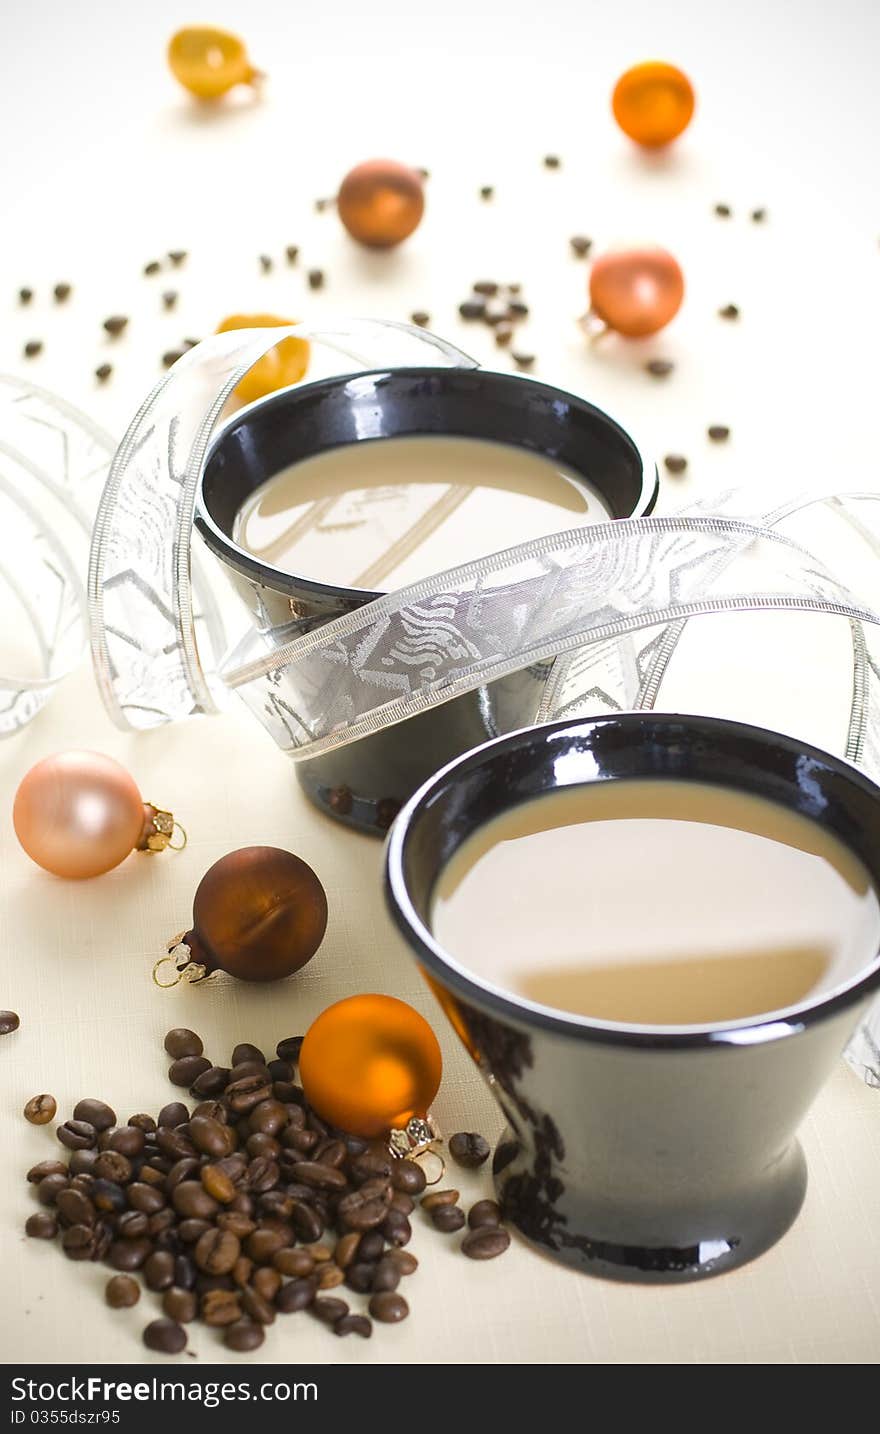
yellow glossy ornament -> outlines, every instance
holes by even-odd
[[[319,1115],[334,1126],[367,1139],[383,1136],[391,1129],[403,1128],[413,1116],[424,1118],[439,1087],[443,1061],[437,1039],[427,1021],[406,1003],[383,994],[365,994],[344,999],[327,1008],[311,1025],[304,1038],[299,1059],[299,1076],[307,1099]]]
[[[192,26],[183,28],[174,34],[168,46],[168,64],[176,79],[198,99],[211,101],[219,98],[238,84],[254,84],[264,77],[262,73],[254,68],[250,61],[243,41],[237,36],[220,28],[205,26]]]
[[[256,362],[235,388],[236,395],[244,402],[251,402],[272,392],[299,382],[307,371],[310,359],[310,346],[307,340],[299,338],[287,338]],[[217,333],[244,328],[287,326],[295,324],[298,320],[267,314],[235,314],[224,319],[218,326]]]

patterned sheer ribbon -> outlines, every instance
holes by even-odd
[[[224,687],[237,692],[284,751],[300,761],[368,735],[514,671],[541,664],[549,675],[536,722],[575,712],[655,706],[668,665],[690,618],[761,610],[825,614],[848,622],[854,660],[844,755],[880,777],[880,615],[875,605],[880,544],[880,497],[867,493],[795,496],[771,509],[743,490],[675,516],[610,522],[534,540],[437,575],[373,601],[304,635],[295,626],[247,630],[222,657],[224,634],[215,610],[193,599],[190,575],[193,508],[209,439],[232,388],[258,358],[287,334],[308,337],[362,368],[416,362],[471,363],[463,355],[416,329],[354,320],[331,330],[253,330],[217,336],[187,354],[159,384],[136,416],[113,462],[95,526],[89,580],[93,651],[98,679],[109,708],[119,723],[140,728],[215,708]],[[852,1058],[869,1080],[880,1082],[880,1018],[876,1015],[857,1040]]]

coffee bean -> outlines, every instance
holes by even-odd
[[[283,1285],[277,1294],[275,1300],[276,1308],[283,1313],[293,1313],[304,1309],[310,1306],[315,1296],[317,1286],[315,1282],[308,1278],[294,1278]]]
[[[95,1236],[91,1227],[86,1225],[72,1225],[63,1231],[61,1242],[65,1255],[72,1260],[84,1260],[91,1259],[94,1247]]]
[[[192,1087],[197,1078],[204,1072],[211,1069],[211,1062],[203,1056],[190,1055],[174,1060],[168,1071],[168,1077],[172,1084],[183,1087]]]
[[[669,360],[659,358],[655,358],[645,363],[644,368],[651,375],[655,377],[662,378],[666,377],[673,372],[675,366],[673,362]]]
[[[349,1313],[349,1307],[346,1301],[335,1297],[321,1297],[315,1299],[310,1307],[310,1312],[323,1323],[332,1325]]]
[[[188,256],[187,251],[183,250],[168,251],[167,256],[171,263],[175,267],[180,267],[185,261]]]
[[[267,1263],[272,1260],[275,1254],[289,1242],[281,1232],[266,1227],[262,1227],[254,1230],[247,1238],[245,1242],[245,1248],[247,1255],[257,1263]]]
[[[98,1154],[96,1149],[88,1148],[73,1151],[69,1163],[69,1170],[72,1176],[91,1172],[97,1162]]]
[[[205,1165],[201,1171],[201,1182],[203,1187],[212,1198],[223,1204],[227,1204],[235,1198],[235,1185],[228,1175],[215,1165]]]
[[[230,1272],[238,1259],[241,1247],[238,1238],[230,1232],[218,1229],[212,1229],[203,1234],[195,1246],[194,1257],[196,1265],[207,1274],[225,1274]]]
[[[186,1244],[195,1245],[204,1233],[212,1228],[209,1220],[193,1217],[189,1217],[180,1222],[178,1229],[179,1238]]]
[[[292,265],[296,263],[299,253],[299,246],[290,244],[285,247],[285,255],[288,263]]]
[[[384,1238],[379,1230],[372,1230],[362,1234],[358,1252],[358,1259],[369,1262],[377,1260],[382,1256],[385,1248]]]
[[[70,1150],[92,1148],[96,1145],[97,1133],[92,1125],[88,1122],[76,1120],[71,1120],[56,1128],[56,1138]]]
[[[535,355],[521,352],[514,352],[511,357],[518,369],[525,370],[532,368],[535,362]]]
[[[374,1178],[392,1179],[395,1165],[399,1162],[394,1158],[374,1151],[367,1151],[353,1160],[351,1166],[352,1174],[359,1184]]]
[[[253,1157],[265,1157],[270,1160],[277,1161],[282,1152],[281,1146],[275,1138],[265,1134],[258,1132],[249,1136],[245,1147],[248,1154]]]
[[[216,1217],[217,1228],[228,1230],[242,1240],[255,1230],[255,1221],[243,1213],[233,1210],[227,1210]]]
[[[302,1044],[304,1038],[300,1035],[285,1037],[276,1044],[276,1054],[278,1059],[286,1061],[293,1066],[297,1065]]]
[[[96,1222],[97,1213],[91,1200],[77,1189],[69,1187],[58,1192],[55,1205],[59,1214],[67,1224],[91,1226]]]
[[[29,1099],[24,1108],[23,1113],[26,1120],[31,1124],[42,1125],[49,1123],[54,1117],[57,1111],[57,1104],[55,1098],[49,1094],[40,1094]]]
[[[153,260],[146,263],[143,268],[143,274],[147,277],[152,277],[158,274],[161,270],[161,264],[157,261]]]
[[[190,1119],[188,1127],[189,1137],[200,1152],[215,1158],[220,1158],[229,1153],[228,1138],[228,1127],[213,1119],[203,1116],[195,1116]]]
[[[19,288],[18,294],[19,302],[22,306],[27,306],[33,300],[33,290],[27,287]],[[0,1034],[5,1033],[0,1030]],[[8,1013],[0,1013],[2,1015]]]
[[[192,1094],[199,1097],[206,1097],[217,1096],[225,1090],[230,1077],[230,1072],[228,1068],[211,1066],[196,1078],[192,1087]]]
[[[142,1181],[131,1183],[127,1188],[127,1197],[130,1207],[150,1215],[154,1214],[167,1203],[164,1194],[154,1186]]]
[[[334,1261],[341,1270],[345,1270],[355,1259],[362,1236],[357,1232],[351,1232],[340,1237],[337,1241],[333,1254]]]
[[[143,1330],[143,1342],[148,1349],[165,1354],[178,1354],[187,1346],[187,1333],[175,1320],[163,1317],[153,1321]]]
[[[410,1195],[420,1194],[426,1188],[426,1177],[424,1172],[418,1164],[408,1159],[398,1159],[391,1164],[391,1179],[394,1189]]]
[[[127,1125],[109,1134],[108,1146],[109,1150],[120,1153],[130,1159],[139,1156],[145,1149],[145,1134],[143,1130],[131,1125]]]
[[[152,1244],[149,1239],[142,1237],[134,1239],[122,1239],[114,1241],[109,1248],[109,1262],[113,1268],[127,1272],[140,1269],[152,1252]]]
[[[389,1258],[383,1258],[378,1262],[373,1275],[371,1287],[374,1292],[392,1291],[396,1289],[403,1274],[396,1261]]]
[[[407,1217],[399,1211],[389,1210],[381,1227],[381,1231],[386,1241],[390,1244],[398,1247],[406,1245],[410,1241],[412,1234],[411,1226]],[[439,1207],[443,1208],[455,1208],[453,1207]]]
[[[511,343],[514,336],[514,327],[510,322],[504,321],[500,321],[494,328],[494,340],[497,346],[507,348]]]
[[[466,1168],[476,1168],[482,1165],[487,1159],[491,1151],[489,1144],[482,1135],[474,1132],[458,1132],[449,1139],[449,1151],[455,1161],[460,1165]]]
[[[131,1210],[120,1214],[116,1227],[118,1236],[123,1239],[141,1239],[149,1233],[149,1217],[141,1211]]]
[[[589,253],[592,246],[592,240],[586,236],[576,235],[571,237],[569,242],[574,255],[579,258],[585,257]]]
[[[405,1216],[409,1216],[415,1208],[415,1202],[411,1196],[399,1191],[395,1191],[389,1208],[398,1212]]]
[[[44,1160],[31,1167],[26,1177],[29,1183],[38,1184],[45,1178],[51,1175],[60,1175],[67,1178],[68,1166],[60,1160]]]
[[[165,1178],[165,1189],[169,1195],[182,1181],[198,1178],[202,1169],[199,1159],[194,1156],[181,1158],[172,1165]],[[217,1168],[212,1166],[206,1166],[204,1170],[212,1170]]]
[[[198,1298],[192,1290],[173,1285],[165,1291],[162,1303],[163,1311],[168,1318],[180,1324],[188,1323],[196,1319],[198,1312]]]
[[[124,1185],[131,1181],[133,1173],[132,1162],[124,1155],[117,1151],[110,1149],[100,1154],[94,1165],[94,1173],[97,1178],[120,1185]]]
[[[95,368],[95,376],[99,383],[104,383],[109,379],[112,374],[112,366],[108,363],[103,363]]]
[[[189,1112],[186,1106],[180,1102],[173,1102],[164,1106],[160,1111],[157,1119],[158,1127],[172,1129],[186,1123],[189,1119]]]
[[[128,325],[128,318],[120,315],[114,315],[104,320],[103,326],[108,335],[113,338],[120,337]]]
[[[348,1314],[339,1319],[333,1326],[333,1332],[338,1336],[343,1337],[350,1334],[356,1334],[364,1338],[369,1338],[372,1333],[372,1325],[370,1320],[365,1316],[357,1314]]]
[[[162,292],[162,300],[163,308],[168,311],[173,310],[176,306],[178,298],[178,293],[174,290],[167,290]]]
[[[272,1266],[284,1275],[299,1278],[305,1277],[311,1273],[314,1267],[314,1260],[305,1250],[287,1247],[277,1251],[272,1257]]]
[[[262,1326],[249,1320],[242,1319],[227,1327],[224,1334],[224,1343],[227,1348],[236,1352],[250,1352],[258,1348],[263,1344],[265,1336]]]
[[[461,303],[458,311],[461,318],[468,321],[485,319],[487,304],[482,300],[476,299],[474,300],[468,300]]]
[[[673,454],[665,455],[664,461],[664,465],[668,472],[674,475],[679,475],[685,472],[687,468],[687,459],[683,455]]]
[[[318,1287],[321,1291],[333,1288],[343,1283],[345,1276],[343,1271],[333,1262],[319,1266],[317,1271]]]
[[[236,1261],[231,1272],[233,1283],[237,1286],[241,1287],[248,1283],[253,1275],[254,1269],[253,1261],[244,1255],[240,1255]]]
[[[274,1322],[276,1312],[269,1300],[262,1295],[256,1287],[246,1286],[241,1290],[240,1299],[241,1307],[250,1318],[260,1325],[266,1325]]]
[[[480,188],[479,193],[482,200],[487,201],[492,199],[494,195],[494,187],[490,185],[485,185]]]
[[[230,1110],[237,1114],[248,1114],[261,1102],[272,1097],[272,1085],[267,1072],[265,1078],[260,1075],[249,1075],[234,1081],[226,1087],[225,1096],[226,1102]]]
[[[364,1196],[361,1189],[346,1195],[341,1199],[337,1208],[338,1216],[346,1230],[361,1231],[373,1229],[384,1221],[387,1213],[387,1203],[381,1195]]]
[[[67,1175],[60,1173],[55,1173],[45,1177],[37,1184],[37,1195],[40,1202],[45,1205],[50,1206],[54,1205],[59,1192],[67,1188],[69,1181]]]
[[[710,425],[707,431],[710,441],[717,442],[722,442],[727,440],[730,435],[730,429],[727,425]]]
[[[262,254],[259,257],[260,266],[263,273],[269,273],[273,268],[273,261],[270,255]]]
[[[117,1124],[117,1116],[110,1106],[99,1100],[88,1098],[79,1101],[75,1107],[73,1113],[74,1120],[90,1123],[98,1132],[107,1130]]]
[[[499,1204],[491,1199],[484,1199],[475,1203],[468,1212],[467,1223],[471,1229],[500,1226],[501,1221],[501,1210]]]
[[[265,1265],[254,1270],[250,1282],[257,1293],[265,1300],[273,1302],[276,1294],[282,1283],[282,1278],[277,1269]]]
[[[232,1053],[231,1062],[233,1067],[247,1061],[253,1061],[265,1067],[265,1057],[261,1049],[250,1043],[238,1043]]]
[[[324,285],[325,279],[325,275],[323,271],[319,269],[313,269],[308,271],[307,277],[309,286],[312,290],[316,290],[321,289]]]
[[[296,1177],[299,1182],[318,1189],[335,1190],[345,1189],[348,1183],[345,1174],[332,1166],[326,1165],[316,1162],[305,1161],[299,1163],[296,1168]]]
[[[384,1258],[394,1262],[400,1270],[402,1275],[406,1276],[414,1273],[418,1266],[418,1258],[409,1251],[397,1248],[390,1249]]]
[[[273,1098],[268,1098],[255,1106],[248,1116],[248,1124],[251,1132],[273,1136],[283,1129],[287,1122],[287,1110],[284,1104]]]
[[[427,311],[417,310],[411,313],[410,318],[411,323],[416,326],[422,328],[428,327],[430,323],[430,315]]]
[[[463,1253],[471,1259],[482,1260],[494,1258],[506,1251],[510,1244],[510,1237],[507,1231],[501,1228],[485,1226],[481,1228],[473,1229],[464,1237],[461,1247]]]
[[[375,1264],[357,1261],[348,1267],[345,1273],[345,1282],[349,1288],[358,1293],[366,1294],[371,1290],[375,1271]]]
[[[737,305],[729,303],[718,310],[719,316],[727,320],[737,320],[740,316],[740,311]]]
[[[729,205],[725,203],[716,203],[714,207],[714,212],[718,217],[727,218],[731,217],[732,211]]]
[[[553,170],[560,168],[561,162],[559,156],[552,154],[548,154],[544,156],[543,164],[545,168]]]
[[[452,1233],[462,1228],[465,1224],[465,1213],[458,1205],[442,1205],[432,1210],[431,1217],[434,1227],[443,1233]]]
[[[446,1189],[438,1191],[432,1191],[421,1200],[421,1208],[429,1213],[440,1206],[457,1204],[460,1197],[458,1190],[450,1189]]]
[[[172,1195],[172,1203],[179,1214],[185,1217],[201,1219],[209,1219],[219,1211],[218,1202],[205,1190],[200,1182],[189,1180],[184,1181],[175,1188]]]
[[[163,1250],[153,1251],[144,1263],[143,1270],[145,1282],[150,1290],[160,1292],[170,1288],[174,1281],[175,1257],[169,1251]]]
[[[222,1327],[234,1323],[241,1318],[242,1310],[238,1295],[233,1291],[222,1289],[210,1289],[202,1295],[200,1306],[201,1316],[205,1323],[214,1327]]]
[[[48,1211],[36,1211],[28,1217],[25,1226],[26,1234],[31,1237],[50,1240],[54,1239],[58,1231],[58,1222]]]
[[[119,1274],[111,1277],[105,1285],[105,1302],[113,1309],[133,1307],[140,1299],[140,1287],[137,1280],[128,1275]]]
[[[44,346],[42,340],[33,339],[26,342],[23,348],[23,353],[25,357],[30,358],[37,357],[42,351]]]
[[[760,207],[752,210],[750,217],[753,222],[760,223],[766,219],[767,215],[767,209]]]
[[[369,1311],[373,1318],[384,1323],[396,1323],[405,1319],[409,1314],[409,1305],[403,1296],[390,1290],[384,1290],[373,1294],[369,1302]]]

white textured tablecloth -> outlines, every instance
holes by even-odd
[[[664,481],[663,507],[749,479],[766,482],[768,497],[797,471],[807,481],[876,488],[873,337],[880,322],[880,273],[868,143],[880,116],[870,67],[879,21],[864,3],[740,6],[734,15],[682,0],[670,6],[567,4],[444,7],[443,21],[396,4],[325,4],[303,15],[284,4],[212,5],[210,18],[245,32],[255,61],[273,75],[263,103],[205,115],[186,104],[164,71],[164,39],[190,15],[160,0],[143,13],[96,0],[85,10],[52,2],[5,19],[3,284],[0,368],[33,375],[118,432],[157,375],[159,354],[235,310],[268,309],[313,318],[344,310],[400,318],[425,307],[436,328],[490,363],[499,361],[487,331],[458,324],[455,309],[477,277],[521,280],[534,315],[519,344],[538,354],[537,375],[579,390],[636,426],[654,451],[688,454],[688,478]],[[63,1117],[84,1094],[109,1099],[122,1118],[172,1099],[161,1038],[170,1025],[193,1025],[218,1061],[241,1039],[272,1047],[338,997],[361,990],[387,990],[422,1009],[442,1038],[446,1072],[435,1110],[443,1128],[499,1133],[500,1117],[385,916],[380,889],[381,846],[319,817],[301,797],[292,769],[243,712],[129,739],[110,726],[84,666],[31,727],[0,750],[0,1005],[20,1011],[21,1031],[0,1041],[0,1357],[9,1363],[154,1361],[138,1338],[157,1301],[147,1292],[133,1311],[110,1312],[101,1301],[106,1269],[68,1263],[57,1248],[22,1236],[33,1197],[23,1181],[27,1166],[59,1149],[50,1130],[28,1127],[20,1111],[30,1094],[52,1090]],[[410,1320],[364,1341],[339,1341],[306,1316],[278,1318],[259,1356],[271,1362],[876,1362],[880,1348],[880,1099],[840,1065],[802,1132],[811,1175],[805,1208],[793,1230],[756,1264],[707,1284],[671,1289],[611,1285],[566,1271],[518,1244],[501,1260],[480,1266],[416,1216]],[[223,852],[255,841],[291,847],[315,867],[327,888],[331,916],[324,945],[299,977],[271,991],[226,980],[163,995],[149,979],[165,938],[185,927],[199,876]],[[171,805],[191,834],[185,853],[130,861],[98,882],[65,885],[34,868],[17,847],[8,817],[17,781],[37,758],[70,745],[107,750],[129,765],[146,797]],[[567,253],[570,233],[590,233],[600,249],[619,237],[648,237],[676,251],[689,279],[688,303],[672,329],[646,344],[585,346],[572,321],[583,308],[584,268]],[[354,161],[385,151],[431,168],[427,220],[407,247],[391,257],[358,252],[313,205]],[[633,153],[609,121],[606,95],[618,70],[653,53],[678,61],[694,75],[701,101],[696,122],[675,153],[647,159]],[[809,673],[757,711],[744,675],[718,669],[710,706],[832,741],[834,724]],[[177,246],[192,251],[185,268],[144,280],[142,264]],[[237,1361],[204,1326],[190,1327],[200,1362]],[[132,315],[127,336],[115,346],[102,337],[101,319],[114,312]],[[454,1173],[467,1201],[489,1191],[489,1175]],[[676,372],[660,383],[641,370],[648,356],[672,357]],[[708,423],[730,423],[733,439],[722,449],[705,439]],[[48,292],[61,279],[75,285],[67,306],[54,307]],[[92,369],[107,358],[117,370],[107,388],[96,387]],[[311,294],[303,270],[326,268],[326,290]],[[43,337],[45,355],[25,366],[20,346]],[[161,312],[160,290],[181,290],[175,314]],[[299,269],[284,266],[284,244],[303,246]],[[729,301],[743,308],[738,325],[715,317]],[[37,291],[28,310],[14,301],[22,284]],[[559,173],[541,168],[546,151],[563,156]],[[260,276],[258,254],[276,255],[274,273]],[[497,185],[492,205],[475,197],[481,183]],[[714,218],[716,200],[732,204],[732,220]],[[747,220],[755,205],[769,208],[764,226]]]

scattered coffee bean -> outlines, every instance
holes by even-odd
[[[512,357],[514,362],[517,367],[522,370],[527,370],[533,367],[535,360],[535,355],[524,353],[513,352]]]
[[[112,373],[112,366],[108,363],[103,363],[95,369],[95,376],[100,383],[105,383],[110,377]]]
[[[307,279],[310,289],[317,290],[323,288],[325,281],[325,275],[323,270],[319,269],[312,269],[308,271]]]
[[[26,1234],[33,1238],[52,1240],[56,1237],[58,1230],[58,1223],[55,1217],[47,1211],[36,1211],[28,1217],[25,1226]]]
[[[760,223],[766,219],[767,215],[767,209],[760,207],[751,211],[751,218],[753,222]]]
[[[174,1320],[162,1317],[153,1321],[143,1330],[143,1342],[148,1349],[165,1354],[176,1354],[181,1352],[187,1344],[187,1335],[185,1330]]]
[[[270,255],[262,254],[259,257],[259,263],[263,273],[268,273],[272,271],[273,267],[273,260]]]
[[[488,297],[493,297],[497,295],[499,291],[499,284],[493,280],[478,280],[473,285],[473,293]]]
[[[674,475],[679,475],[684,473],[687,468],[687,459],[683,455],[673,454],[669,454],[664,457],[664,465],[668,472]]]
[[[55,1098],[49,1094],[40,1094],[29,1099],[24,1108],[23,1115],[30,1124],[41,1125],[48,1124],[54,1117],[57,1111],[57,1104]]]
[[[72,291],[71,285],[66,282],[59,282],[54,286],[53,293],[56,303],[62,304],[69,298]]]
[[[143,268],[143,274],[147,277],[152,277],[158,274],[161,270],[161,264],[157,261],[148,261]]]
[[[174,290],[167,290],[162,292],[162,303],[164,309],[170,311],[175,308],[178,300],[178,293]]]
[[[664,378],[673,372],[675,366],[673,362],[665,359],[656,358],[646,362],[644,366],[646,371],[654,377]]]
[[[371,1288],[374,1292],[391,1291],[396,1289],[402,1277],[402,1272],[397,1262],[389,1257],[379,1259],[372,1277]]]
[[[88,1122],[77,1120],[71,1120],[56,1128],[56,1138],[70,1150],[93,1148],[97,1141],[97,1133],[94,1127]]]
[[[248,1320],[240,1320],[226,1328],[224,1335],[224,1343],[227,1348],[239,1353],[250,1352],[258,1348],[263,1344],[265,1337],[264,1330],[261,1324]]]
[[[384,1258],[394,1262],[400,1270],[403,1277],[412,1274],[418,1267],[418,1258],[407,1250],[395,1248],[389,1250]]]
[[[466,1168],[478,1168],[487,1160],[491,1152],[489,1144],[483,1136],[474,1132],[459,1132],[452,1135],[449,1141],[449,1151],[455,1161],[460,1165]]]
[[[128,1275],[118,1274],[109,1279],[105,1287],[105,1301],[112,1308],[126,1308],[133,1307],[138,1301],[140,1297],[140,1286],[134,1278]]]
[[[546,154],[543,161],[545,169],[560,169],[561,163],[559,156],[552,154]]]
[[[21,287],[18,292],[19,305],[26,306],[31,303],[33,296],[33,290],[27,287]]]
[[[502,347],[508,347],[513,339],[515,330],[512,324],[507,321],[503,321],[494,326],[494,339],[497,346]]]
[[[330,198],[324,197],[322,198],[317,198],[314,202],[314,208],[316,213],[323,213],[333,204],[334,200]]]
[[[59,1160],[43,1160],[30,1168],[26,1177],[29,1183],[38,1184],[45,1178],[51,1175],[61,1175],[63,1179],[67,1179],[68,1165]]]
[[[403,1296],[390,1290],[384,1290],[373,1294],[369,1302],[369,1313],[377,1320],[383,1323],[397,1323],[405,1319],[409,1313],[409,1305]]]
[[[157,1120],[158,1128],[175,1128],[187,1122],[190,1114],[186,1106],[181,1102],[172,1102],[163,1107],[160,1111]]]
[[[165,1316],[180,1324],[189,1323],[196,1319],[198,1312],[198,1299],[193,1290],[174,1285],[164,1291],[162,1306]]]
[[[74,1108],[73,1114],[74,1120],[88,1122],[99,1132],[106,1130],[116,1125],[117,1118],[115,1113],[110,1106],[103,1102],[95,1099],[88,1098],[79,1101]]]
[[[322,1291],[336,1287],[344,1282],[345,1272],[333,1262],[319,1266],[317,1271],[318,1289]]]
[[[708,436],[712,442],[722,442],[727,440],[730,435],[730,427],[723,425],[710,425],[707,430]]]
[[[23,352],[25,357],[30,358],[38,356],[42,351],[44,346],[42,340],[29,340],[24,344]]]
[[[113,338],[121,336],[128,324],[128,317],[120,315],[113,315],[104,320],[103,326],[108,335]]]
[[[420,1165],[413,1161],[404,1158],[395,1160],[391,1163],[391,1180],[394,1190],[412,1195],[420,1194],[426,1187],[426,1176]]]
[[[370,1338],[372,1334],[372,1324],[369,1318],[363,1315],[355,1314],[346,1314],[333,1325],[333,1333],[341,1337],[351,1334],[356,1334],[364,1338]]]
[[[725,203],[716,203],[714,207],[714,212],[717,217],[727,218],[731,217],[732,211],[730,206]]]
[[[731,303],[724,306],[718,310],[719,316],[727,320],[737,320],[740,316],[740,311],[737,305]]]
[[[37,1185],[37,1196],[40,1202],[47,1206],[54,1206],[59,1192],[67,1187],[69,1182],[66,1174],[53,1173],[43,1178]]]
[[[587,257],[592,247],[592,240],[586,236],[580,235],[571,236],[569,243],[574,255],[579,258]]]
[[[175,267],[180,267],[185,261],[188,256],[187,251],[183,250],[168,251],[167,256],[171,263]]]
[[[412,312],[410,316],[411,323],[418,327],[425,328],[429,326],[430,322],[430,315],[427,311],[418,310]],[[331,795],[331,805],[332,803],[332,793]]]
[[[496,1227],[486,1226],[470,1230],[463,1240],[461,1247],[463,1253],[471,1259],[482,1260],[494,1258],[506,1251],[510,1244],[510,1237],[506,1230]]]
[[[275,1300],[276,1308],[283,1313],[293,1313],[308,1308],[314,1300],[317,1286],[315,1282],[308,1278],[294,1278],[285,1283],[278,1292]]]
[[[488,201],[492,199],[494,195],[494,186],[489,185],[485,185],[480,187],[480,196],[484,201]]]
[[[299,255],[299,246],[290,244],[286,246],[285,253],[288,264],[293,265],[296,263]]]
[[[221,1288],[214,1288],[206,1291],[201,1297],[201,1317],[206,1324],[213,1327],[222,1327],[234,1323],[242,1317],[242,1309],[238,1294],[234,1291]]]
[[[458,1205],[442,1205],[431,1211],[431,1219],[434,1227],[443,1233],[451,1233],[463,1228],[466,1218],[463,1210]]]
[[[472,1230],[485,1227],[495,1227],[501,1224],[501,1210],[499,1204],[491,1199],[484,1199],[475,1203],[468,1212],[467,1223]]]
[[[168,1072],[168,1077],[172,1084],[183,1087],[191,1087],[200,1075],[211,1068],[211,1062],[203,1056],[192,1054],[174,1060]]]
[[[79,1189],[70,1186],[63,1190],[59,1191],[55,1204],[58,1212],[62,1219],[69,1225],[79,1225],[90,1226],[94,1225],[97,1217],[95,1207],[89,1198]]]
[[[454,1189],[445,1189],[438,1191],[432,1191],[422,1199],[421,1204],[422,1209],[430,1213],[436,1208],[447,1205],[456,1205],[460,1197],[459,1191]]]
[[[169,370],[183,355],[184,349],[169,350],[164,352],[161,358],[162,367]]]

